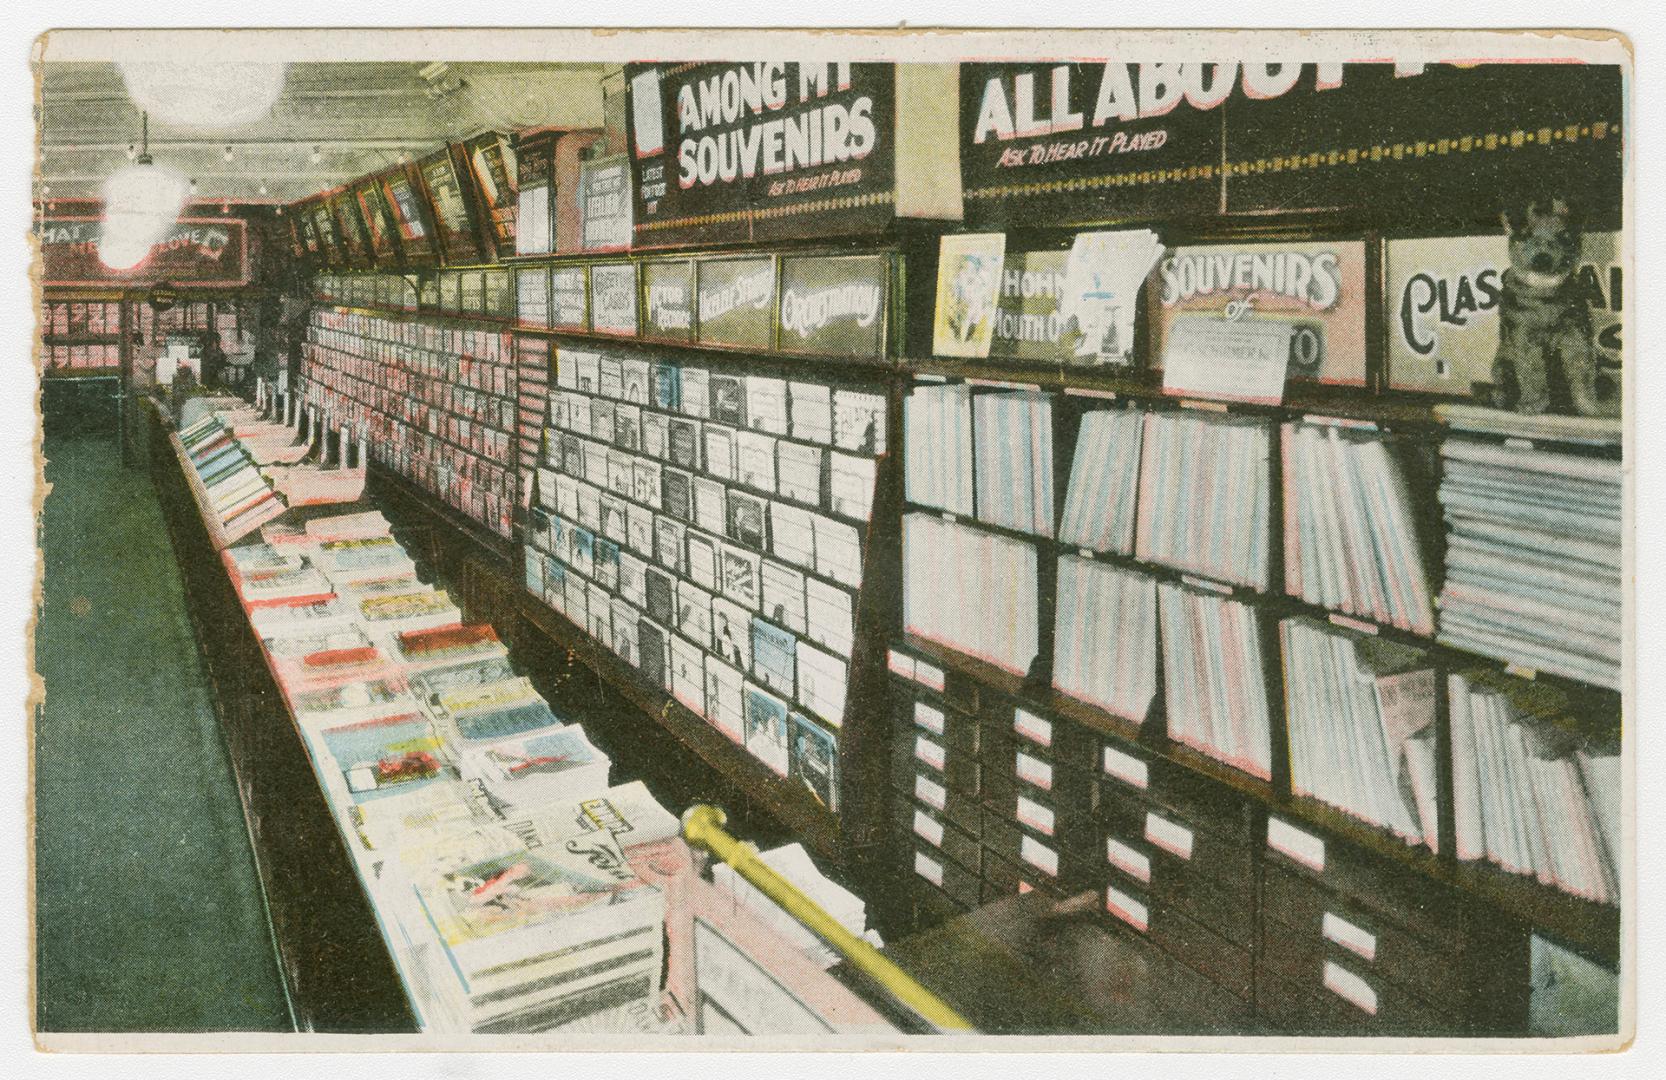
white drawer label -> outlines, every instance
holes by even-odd
[[[917,736],[915,746],[915,758],[941,771],[945,768],[946,754],[942,746],[922,736]]]
[[[1267,845],[1317,872],[1323,872],[1325,865],[1325,845],[1323,840],[1299,829],[1273,816],[1269,816],[1267,830]]]
[[[1147,840],[1183,859],[1190,860],[1193,846],[1193,834],[1190,830],[1153,813],[1147,813],[1146,818],[1144,835]]]
[[[1141,760],[1107,745],[1103,752],[1103,769],[1107,774],[1142,790],[1147,788],[1149,783],[1149,772],[1147,764]]]
[[[1106,845],[1107,862],[1142,882],[1150,882],[1150,862],[1147,856],[1113,837],[1107,838]]]
[[[1024,835],[1021,839],[1020,851],[1021,859],[1051,876],[1058,876],[1058,856],[1056,852],[1030,837]]]
[[[1016,733],[1042,746],[1050,746],[1052,741],[1052,726],[1050,722],[1024,709],[1015,709],[1013,728]]]
[[[926,777],[917,775],[915,785],[915,796],[923,802],[940,810],[946,807],[946,789]]]
[[[1341,917],[1329,912],[1325,912],[1322,921],[1322,933],[1323,937],[1350,950],[1368,961],[1375,959],[1376,939],[1375,935]]]
[[[1019,794],[1017,801],[1015,815],[1019,821],[1049,836],[1054,835],[1056,820],[1052,810]]]
[[[916,702],[914,709],[914,721],[917,725],[925,728],[941,736],[946,734],[946,720],[942,711],[924,702]]]
[[[941,888],[943,882],[943,868],[941,864],[920,852],[915,852],[914,867],[917,874]]]
[[[910,679],[916,678],[916,661],[912,658],[893,649],[888,652],[887,662],[889,670]]]
[[[1378,1005],[1376,992],[1364,979],[1328,959],[1324,964],[1323,981],[1325,987],[1368,1014],[1376,1015]]]
[[[919,682],[927,686],[940,691],[944,688],[944,675],[943,671],[922,661],[916,661],[914,677]]]
[[[1019,751],[1016,755],[1016,773],[1022,779],[1045,790],[1051,790],[1053,781],[1052,767],[1047,763]]]
[[[1143,932],[1148,929],[1148,911],[1146,906],[1127,894],[1113,887],[1108,887],[1106,891],[1106,905],[1107,911]]]
[[[942,824],[920,811],[916,810],[913,819],[913,830],[915,834],[925,839],[935,846],[941,847],[944,833],[944,828]]]

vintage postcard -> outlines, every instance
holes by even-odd
[[[792,1050],[1590,1052],[1624,1049],[1637,1032],[1636,696],[1633,49],[1618,31],[54,30],[36,39],[32,254],[41,566],[31,639],[28,1025],[42,1050]]]

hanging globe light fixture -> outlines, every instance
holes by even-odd
[[[122,62],[119,66],[130,97],[141,110],[153,114],[168,125],[202,129],[226,129],[250,124],[266,116],[283,91],[288,66],[283,63],[225,62],[197,63]]]
[[[111,176],[103,186],[104,209],[99,246],[99,259],[112,270],[130,269],[145,258],[152,246],[178,218],[186,200],[187,182],[177,172],[155,164],[148,152],[148,115],[144,115],[143,149],[134,161]]]

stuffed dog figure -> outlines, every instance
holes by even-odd
[[[1553,199],[1548,202],[1535,202],[1502,216],[1509,243],[1509,268],[1503,276],[1500,306],[1500,338],[1493,368],[1493,405],[1527,414],[1543,413],[1550,408],[1552,381],[1558,374],[1565,380],[1575,412],[1593,416],[1619,416],[1618,393],[1604,393],[1598,381],[1598,358],[1594,344],[1590,312],[1575,279],[1583,244],[1578,221],[1566,201]]]

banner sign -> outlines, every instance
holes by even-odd
[[[1390,386],[1399,389],[1463,395],[1472,394],[1475,383],[1492,383],[1492,366],[1499,344],[1499,310],[1504,272],[1508,267],[1508,241],[1501,231],[1495,235],[1462,236],[1388,241],[1385,256],[1385,294]],[[1590,307],[1599,368],[1618,376],[1621,366],[1622,316],[1625,294],[1619,233],[1586,233],[1574,281],[1581,299]]]
[[[590,287],[591,329],[599,333],[634,336],[637,332],[637,265],[632,263],[593,264],[590,268]]]
[[[551,267],[551,298],[550,317],[552,326],[559,329],[588,330],[588,284],[586,268],[580,264]]]
[[[1355,208],[1382,222],[1408,213],[1418,220],[1496,215],[1503,194],[1521,190],[1560,190],[1619,207],[1623,97],[1618,66],[1573,64],[1110,63],[974,63],[961,65],[961,166],[968,227],[1030,224],[1041,213],[1049,223],[1072,224],[1116,218]]]
[[[782,264],[779,306],[780,350],[788,353],[879,358],[884,355],[890,261],[881,255],[824,257],[785,257]]]
[[[1361,241],[1244,244],[1177,248],[1162,258],[1151,281],[1152,349],[1153,366],[1162,368],[1169,335],[1179,320],[1207,317],[1227,324],[1272,322],[1289,326],[1287,377],[1354,386],[1365,386],[1365,243]]]
[[[84,286],[135,285],[165,282],[175,286],[220,287],[245,285],[249,280],[246,222],[240,219],[214,218],[184,218],[174,224],[152,247],[149,256],[128,270],[117,271],[104,266],[97,255],[102,223],[95,217],[47,218],[39,224],[43,286]]]
[[[890,220],[895,196],[895,70],[892,64],[763,61],[747,63],[693,63],[626,66],[637,247],[652,247],[719,242],[750,242],[879,231]]]
[[[515,236],[518,201],[517,187],[518,170],[514,152],[505,137],[495,132],[488,132],[470,141],[465,148],[476,185],[486,212],[486,223],[498,258],[512,257],[516,252]]]

